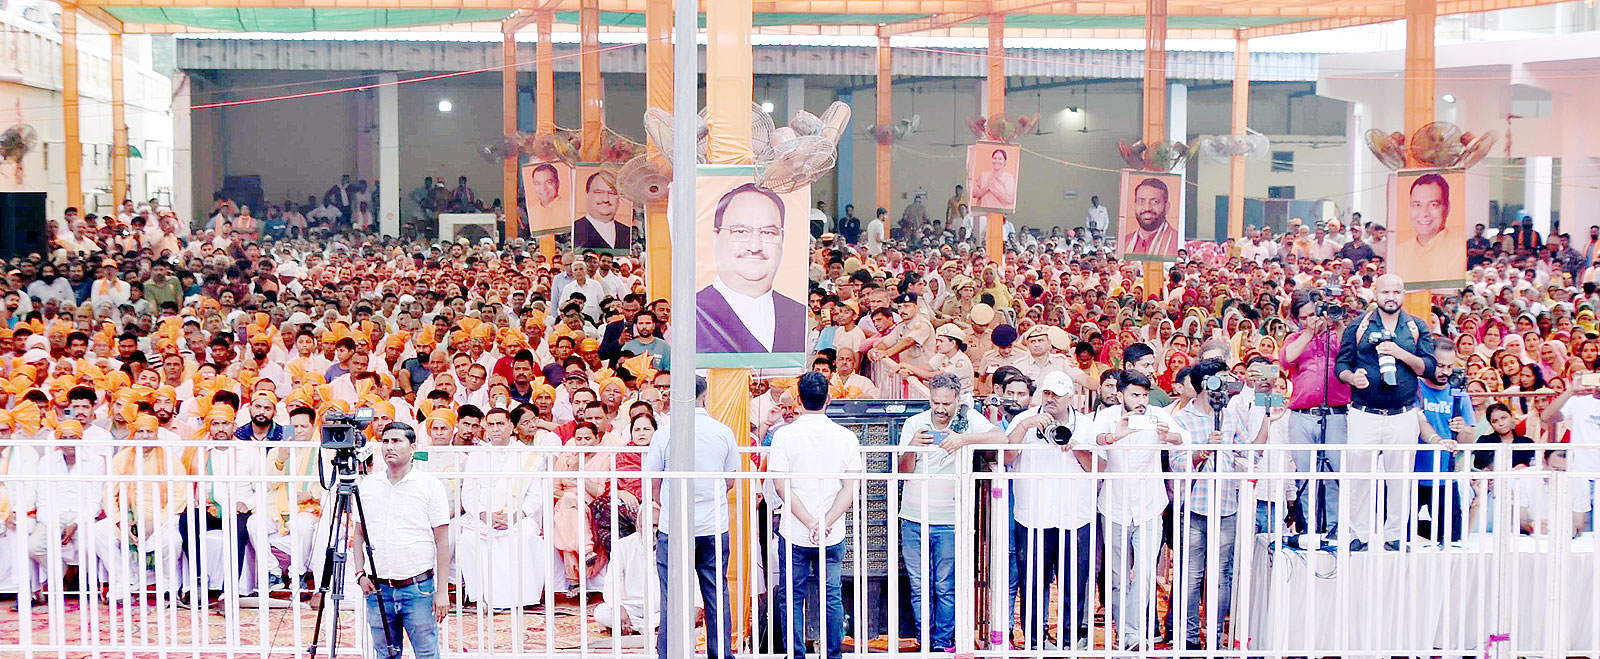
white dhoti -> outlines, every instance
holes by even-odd
[[[526,606],[538,603],[542,598],[552,564],[552,549],[540,534],[537,522],[530,520],[520,521],[503,530],[492,530],[478,520],[463,518],[459,527],[456,557],[463,586],[470,597],[482,605],[497,609]]]
[[[18,525],[0,525],[0,593],[18,593],[31,592],[36,580],[32,562],[28,553],[29,532],[32,520],[26,517],[20,517],[17,521]]]
[[[330,530],[331,517],[322,517],[306,512],[296,512],[289,517],[287,533],[282,532],[277,522],[273,517],[265,515],[253,515],[247,524],[251,547],[268,548],[271,557],[259,556],[258,560],[265,561],[268,572],[279,572],[287,568],[290,579],[295,579],[310,571],[316,579],[320,579],[326,562],[326,547]]]
[[[182,543],[175,518],[136,541],[109,518],[96,522],[92,530],[92,542],[97,557],[106,572],[109,594],[112,599],[126,599],[134,588],[141,590],[153,582],[162,593],[177,592],[179,585],[178,560]]]

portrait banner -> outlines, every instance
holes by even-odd
[[[696,248],[697,366],[703,368],[743,368],[756,369],[798,367],[804,365],[810,198],[809,186],[783,195],[756,185],[753,165],[699,165],[696,180]]]
[[[968,147],[967,162],[967,188],[971,201],[969,209],[974,212],[985,211],[1009,214],[1015,212],[1018,189],[1020,158],[1020,146],[996,142],[980,142]]]
[[[634,222],[632,202],[619,193],[615,170],[608,166],[581,164],[575,168],[576,216],[571,225],[573,250],[578,253],[627,254],[631,252],[634,234]]]
[[[1125,169],[1121,173],[1117,233],[1117,256],[1127,260],[1152,261],[1175,261],[1179,251],[1183,246],[1185,202],[1184,176],[1178,173],[1164,172],[1148,172]]]
[[[524,210],[530,237],[562,232],[570,230],[574,219],[573,182],[572,166],[560,161],[527,163],[520,168],[524,192]]]
[[[1405,281],[1407,290],[1459,289],[1464,283],[1466,276],[1466,242],[1469,234],[1466,221],[1466,176],[1462,169],[1425,169],[1421,170],[1401,170],[1393,175],[1391,188],[1392,218],[1390,223],[1387,271],[1399,276]]]

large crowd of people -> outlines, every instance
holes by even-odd
[[[374,235],[360,184],[311,200],[325,229],[313,243],[300,208],[258,223],[226,201],[195,223],[150,203],[98,218],[70,209],[51,225],[51,250],[10,260],[0,296],[0,470],[0,589],[42,603],[63,574],[74,596],[115,604],[157,592],[200,607],[249,590],[303,593],[321,584],[330,506],[319,473],[318,429],[328,413],[370,409],[375,453],[362,485],[375,563],[353,553],[353,579],[395,625],[373,624],[381,656],[399,657],[401,627],[421,658],[436,641],[425,625],[457,603],[501,609],[534,605],[573,589],[599,592],[594,618],[622,635],[655,628],[666,604],[663,483],[645,475],[666,467],[668,387],[696,388],[696,471],[739,470],[738,446],[768,447],[756,463],[771,474],[762,490],[778,602],[824,596],[824,652],[837,658],[844,630],[840,580],[846,514],[860,503],[855,480],[778,476],[863,471],[858,436],[826,418],[830,400],[925,399],[928,409],[903,420],[893,470],[953,475],[962,446],[1006,444],[1014,505],[988,522],[1010,525],[1015,638],[1033,647],[1087,647],[1100,610],[1117,646],[1215,647],[1227,637],[1234,539],[1257,531],[1310,538],[1341,551],[1403,550],[1415,540],[1449,542],[1488,528],[1492,493],[1463,479],[1416,480],[1414,474],[1519,469],[1597,471],[1595,449],[1558,451],[1560,442],[1600,443],[1597,228],[1581,246],[1565,233],[1546,240],[1528,225],[1472,235],[1464,287],[1433,294],[1428,314],[1405,311],[1405,282],[1386,272],[1384,227],[1352,218],[1257,229],[1222,242],[1191,242],[1157,282],[1109,248],[1103,206],[1089,207],[1086,228],[1004,229],[1005,259],[991,261],[959,187],[940,219],[916,201],[892,227],[885,208],[864,224],[850,206],[837,219],[813,213],[805,368],[752,383],[748,427],[730,429],[706,414],[704,378],[670,369],[671,300],[647,297],[639,240],[631,256],[540,254],[532,243],[422,243]],[[919,641],[936,650],[954,646],[955,556],[958,511],[954,480],[909,483],[897,503],[901,555]],[[730,657],[725,580],[713,576],[729,548],[727,485],[694,481],[696,558],[712,656]],[[1241,493],[1241,480],[1165,480],[1163,472],[1256,470],[1297,471],[1306,477]],[[221,529],[233,550],[208,585],[180,577],[179,561],[200,562],[202,534]],[[1547,507],[1517,508],[1513,522],[1530,534],[1583,532],[1588,518],[1550,519]],[[472,196],[463,178],[454,194],[430,181],[409,196],[434,210]],[[1397,474],[1407,486],[1321,477],[1339,470]],[[1306,444],[1288,455],[1207,449],[1205,445]],[[802,642],[805,613],[775,615]],[[1316,443],[1370,445],[1371,451],[1312,451]],[[580,471],[640,472],[640,478],[578,478]],[[1150,478],[1096,479],[1092,473],[1150,473]],[[5,480],[21,474],[60,475],[59,481]],[[504,474],[500,479],[456,479],[449,473]],[[202,449],[154,443],[211,439]],[[1504,452],[1468,445],[1532,444]],[[81,476],[129,475],[108,485]],[[1382,451],[1424,442],[1437,449]]]

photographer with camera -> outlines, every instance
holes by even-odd
[[[1008,443],[1051,448],[1016,451],[1012,472],[1038,475],[1014,478],[1015,519],[1025,532],[1021,586],[1025,594],[1022,612],[1027,648],[1042,647],[1048,634],[1049,593],[1060,570],[1070,568],[1070,581],[1064,585],[1058,632],[1061,647],[1088,648],[1090,624],[1094,613],[1092,576],[1094,572],[1091,526],[1096,512],[1096,481],[1088,477],[1052,478],[1048,475],[1085,474],[1096,471],[1094,453],[1086,443],[1092,439],[1088,418],[1074,410],[1069,402],[1075,386],[1065,371],[1047,372],[1038,392],[1039,406],[1019,413],[1007,432]],[[1029,382],[1025,379],[1008,381],[1008,386]]]
[[[1185,643],[1189,650],[1203,649],[1207,637],[1215,647],[1230,609],[1234,553],[1239,501],[1239,482],[1235,480],[1215,480],[1195,479],[1186,487],[1178,485],[1179,498],[1187,500],[1187,517],[1179,520],[1184,530],[1183,584],[1186,594]],[[1176,424],[1188,433],[1187,445],[1196,449],[1176,451],[1171,460],[1174,471],[1201,472],[1236,472],[1245,470],[1244,456],[1235,451],[1205,449],[1203,445],[1236,443],[1239,431],[1224,413],[1233,397],[1242,391],[1242,384],[1228,377],[1226,361],[1208,358],[1182,370],[1180,375],[1198,395],[1172,415]],[[1207,557],[1213,542],[1216,548],[1218,572],[1210,574],[1217,593],[1209,608],[1216,622],[1210,634],[1202,635],[1200,604],[1204,595],[1203,584],[1207,577]]]
[[[1319,290],[1298,290],[1290,299],[1289,312],[1301,328],[1284,342],[1281,362],[1288,371],[1292,395],[1289,401],[1288,442],[1294,444],[1345,444],[1347,439],[1350,386],[1338,378],[1332,366],[1340,348],[1345,312],[1339,288]],[[1331,477],[1297,481],[1291,516],[1299,532],[1334,533],[1338,522],[1339,482]],[[1293,457],[1295,470],[1302,473],[1339,472],[1343,455],[1338,451],[1295,451]]]
[[[1405,283],[1400,277],[1388,273],[1376,279],[1374,294],[1377,308],[1359,315],[1344,331],[1336,364],[1339,379],[1352,387],[1348,434],[1349,443],[1374,448],[1351,452],[1346,463],[1349,471],[1360,473],[1372,472],[1380,463],[1382,473],[1409,474],[1410,451],[1380,451],[1384,445],[1413,445],[1420,434],[1418,407],[1418,378],[1434,376],[1435,362],[1432,335],[1425,320],[1411,316],[1402,310]],[[1350,545],[1352,551],[1364,551],[1372,540],[1383,542],[1386,549],[1398,550],[1409,514],[1404,483],[1386,487],[1382,503],[1378,503],[1376,481],[1366,478],[1357,478],[1346,483],[1348,507],[1342,518],[1355,536]],[[1376,513],[1381,509],[1383,518],[1381,526],[1375,524]]]

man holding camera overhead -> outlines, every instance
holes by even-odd
[[[1287,402],[1290,413],[1287,430],[1289,444],[1346,444],[1348,408],[1351,398],[1351,387],[1337,377],[1333,362],[1340,349],[1344,315],[1341,299],[1332,291],[1299,290],[1290,298],[1289,311],[1301,329],[1285,339],[1281,362],[1287,370],[1292,384],[1290,398]],[[1293,513],[1296,528],[1301,532],[1332,533],[1338,522],[1339,482],[1333,478],[1296,482],[1297,505]],[[1317,452],[1296,450],[1293,454],[1295,472],[1339,472],[1343,455],[1340,451]]]
[[[1038,474],[1037,478],[1019,476],[1012,481],[1016,500],[1016,520],[1025,530],[1021,587],[1025,594],[1022,615],[1028,648],[1040,647],[1047,635],[1051,586],[1063,568],[1071,570],[1069,583],[1062,585],[1063,598],[1058,625],[1059,647],[1088,648],[1090,624],[1094,611],[1092,578],[1094,571],[1091,523],[1096,515],[1096,481],[1088,477],[1046,477],[1052,475],[1082,474],[1095,472],[1091,419],[1074,411],[1069,401],[1075,390],[1071,379],[1064,371],[1047,372],[1038,390],[1039,406],[1019,413],[1010,424],[1007,442],[1029,446],[1031,450],[1017,451],[1011,468],[1017,474]],[[1007,382],[1008,391],[1012,383],[1026,383],[1025,379]]]
[[[1359,473],[1373,472],[1377,466],[1386,474],[1410,474],[1412,451],[1380,451],[1384,445],[1404,446],[1414,444],[1421,433],[1418,414],[1418,377],[1432,378],[1436,367],[1432,335],[1425,321],[1403,312],[1404,282],[1397,275],[1387,274],[1376,280],[1374,294],[1377,307],[1354,319],[1344,331],[1335,367],[1340,380],[1352,387],[1348,440],[1351,445],[1373,445],[1374,449],[1352,451],[1344,464],[1348,471]],[[1386,549],[1398,550],[1409,515],[1405,482],[1393,483],[1386,487],[1385,505],[1376,502],[1375,479],[1357,477],[1345,483],[1347,510],[1341,517],[1355,536],[1350,545],[1352,551],[1363,551],[1372,540],[1383,542]],[[1383,524],[1375,527],[1375,512],[1383,505]]]

